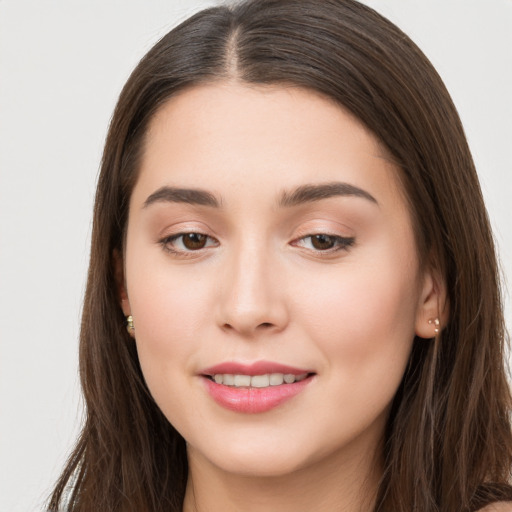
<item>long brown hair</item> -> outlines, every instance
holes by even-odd
[[[385,435],[385,467],[375,510],[379,512],[471,512],[492,501],[512,498],[509,482],[512,457],[512,440],[509,420],[511,400],[504,366],[505,332],[493,240],[474,165],[456,109],[436,71],[415,44],[394,25],[355,0],[249,0],[230,7],[217,7],[197,13],[161,39],[140,62],[123,89],[112,120],[104,152],[95,205],[90,266],[82,320],[80,343],[80,374],[86,406],[86,418],[79,441],[51,497],[49,510],[86,511],[181,511],[187,476],[186,443],[156,406],[144,382],[133,342],[126,331],[116,286],[114,254],[122,251],[130,195],[134,185],[148,122],[163,103],[185,87],[221,80],[236,80],[242,83],[292,85],[317,91],[348,109],[377,136],[395,161],[413,215],[418,248],[426,264],[434,265],[446,284],[450,314],[445,330],[433,340],[415,340],[408,368],[394,400]]]

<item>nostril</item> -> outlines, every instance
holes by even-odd
[[[265,323],[261,323],[260,326],[261,327],[265,328],[269,328],[273,326],[273,324],[268,322],[263,322]]]

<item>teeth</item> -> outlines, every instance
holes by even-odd
[[[282,385],[284,381],[284,375],[279,373],[274,373],[269,375],[269,384],[274,386],[277,385]]]
[[[234,375],[234,386],[237,387],[246,387],[250,386],[251,382],[251,376],[247,375]]]
[[[221,375],[222,380],[221,380],[220,384],[231,385],[231,386],[235,385],[234,379],[234,375],[230,375],[226,374],[227,375]]]
[[[304,380],[308,375],[307,373],[296,375],[292,374],[272,373],[273,374],[256,375],[252,376],[239,374],[216,374],[212,376],[215,383],[229,386],[240,387],[246,387],[265,388],[265,387],[281,385],[284,383],[289,384]]]
[[[267,373],[266,375],[262,375],[254,376],[251,377],[251,387],[255,387],[260,388],[268,387],[270,384],[270,377]]]

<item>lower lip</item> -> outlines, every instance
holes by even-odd
[[[312,376],[308,376],[306,379],[290,384],[285,384],[263,388],[243,387],[237,388],[216,383],[208,378],[204,378],[207,390],[212,398],[221,406],[229,410],[241,413],[251,414],[267,412],[279,406],[299,394],[312,381]]]

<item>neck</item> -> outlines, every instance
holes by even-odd
[[[188,448],[189,474],[183,512],[267,512],[272,509],[282,512],[366,512],[374,508],[378,486],[382,473],[382,463],[374,454],[381,453],[380,444],[366,448],[372,448],[361,452],[361,446],[346,447],[340,452],[332,454],[328,457],[285,475],[261,476],[233,474],[215,466],[192,448]]]

